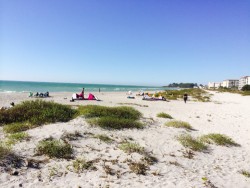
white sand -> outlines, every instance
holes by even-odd
[[[18,143],[12,148],[16,153],[27,158],[33,158],[35,147],[39,141],[50,136],[58,138],[65,132],[73,132],[76,130],[82,133],[90,132],[94,134],[107,134],[115,140],[115,143],[107,144],[102,142],[88,134],[78,140],[69,142],[74,146],[74,153],[77,159],[79,157],[89,160],[100,158],[99,162],[95,164],[98,170],[96,171],[87,170],[79,174],[70,171],[68,166],[73,162],[62,159],[50,159],[48,163],[41,165],[41,169],[24,168],[18,170],[20,174],[17,176],[12,176],[5,172],[0,173],[0,187],[18,187],[20,183],[24,187],[107,187],[182,187],[205,187],[204,182],[201,178],[205,177],[213,183],[216,187],[235,188],[250,187],[250,179],[239,173],[239,171],[244,170],[250,171],[250,97],[236,94],[222,93],[213,93],[212,102],[206,103],[189,101],[185,105],[183,101],[173,101],[169,102],[159,101],[143,101],[140,96],[135,99],[127,99],[125,93],[95,93],[103,101],[81,101],[69,102],[72,93],[50,93],[53,97],[45,99],[65,104],[76,105],[94,104],[108,106],[119,106],[119,103],[134,103],[142,105],[148,105],[148,107],[132,106],[142,112],[144,117],[142,120],[147,124],[146,128],[139,130],[133,129],[129,130],[109,131],[94,127],[92,127],[81,117],[66,123],[57,123],[43,126],[26,131],[31,136],[31,140]],[[218,133],[225,134],[242,146],[240,147],[225,147],[213,145],[209,145],[209,153],[195,152],[194,159],[189,159],[182,156],[185,149],[175,138],[182,133],[188,133],[195,137],[205,134],[212,133]],[[146,175],[137,175],[131,172],[127,164],[123,162],[127,159],[138,161],[142,156],[135,153],[131,154],[127,154],[118,148],[119,142],[130,136],[137,143],[138,143],[159,160],[158,163],[151,165]],[[160,112],[164,112],[172,115],[174,119],[189,122],[196,131],[187,131],[183,129],[169,128],[163,125],[170,120],[155,117]],[[10,102],[19,103],[24,100],[33,100],[27,97],[27,93],[4,94],[0,93],[0,106],[8,106]],[[103,167],[105,165],[109,165],[115,172],[120,171],[120,177],[105,174]],[[104,162],[103,159],[112,160],[117,159],[119,163]],[[0,127],[0,138],[3,139],[4,135]],[[176,162],[180,164],[179,166],[169,163]],[[160,175],[153,175],[154,171]],[[147,118],[153,118],[153,121]]]

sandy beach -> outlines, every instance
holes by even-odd
[[[70,102],[72,93],[50,93],[51,97],[42,99],[68,105],[86,105],[90,104],[108,106],[132,106],[143,114],[142,122],[146,125],[144,129],[106,130],[96,127],[90,126],[84,117],[78,117],[66,123],[56,123],[42,126],[26,131],[31,137],[29,141],[23,141],[15,144],[12,149],[20,156],[30,159],[34,158],[47,161],[42,164],[40,169],[24,167],[16,170],[19,172],[16,176],[2,170],[0,174],[0,187],[55,187],[132,187],[178,187],[182,188],[189,187],[201,188],[204,187],[235,188],[245,188],[250,187],[250,179],[244,176],[239,172],[243,170],[250,172],[250,96],[242,96],[238,94],[210,92],[212,95],[211,102],[201,102],[189,101],[185,104],[182,100],[172,101],[144,101],[140,95],[134,99],[128,99],[125,92],[109,92],[93,93],[102,101],[80,101]],[[80,131],[84,136],[69,143],[73,145],[75,158],[84,158],[88,160],[99,160],[95,164],[96,170],[86,170],[80,173],[73,172],[70,168],[72,161],[64,159],[49,159],[45,156],[37,157],[34,151],[38,142],[43,139],[51,136],[59,139],[65,132]],[[214,133],[218,133],[227,135],[240,145],[239,147],[231,147],[219,146],[210,144],[207,152],[195,152],[192,159],[185,157],[186,150],[178,141],[176,137],[187,132],[194,137],[198,137],[205,134]],[[127,154],[118,148],[118,143],[125,139],[130,139],[142,146],[148,152],[158,159],[158,163],[152,164],[145,175],[138,175],[130,171],[128,166],[125,161],[128,160],[138,161],[141,156],[137,153]],[[12,102],[16,104],[20,103],[25,100],[34,100],[34,98],[29,98],[27,93],[0,93],[0,107],[7,106]],[[190,131],[183,129],[179,129],[165,126],[164,124],[172,120],[156,117],[159,112],[164,112],[171,115],[174,119],[190,123],[194,130]],[[111,143],[104,143],[90,135],[105,134],[111,137],[115,141]],[[108,174],[104,167],[108,165],[114,172],[114,175]],[[1,126],[0,129],[0,138],[4,139],[4,134]],[[204,184],[209,181],[210,183]]]

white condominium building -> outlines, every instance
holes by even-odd
[[[241,77],[239,81],[239,87],[238,85],[239,90],[241,90],[243,86],[248,85],[250,85],[250,76],[243,76],[245,77]]]
[[[227,79],[229,80],[224,80],[222,83],[222,87],[230,88],[234,88],[234,87],[238,88],[239,86],[239,80],[233,79]]]

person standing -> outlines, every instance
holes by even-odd
[[[183,97],[185,104],[188,98],[188,94],[186,92]]]

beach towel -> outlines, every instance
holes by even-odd
[[[95,96],[94,95],[90,93],[88,97],[88,100],[96,100]]]

